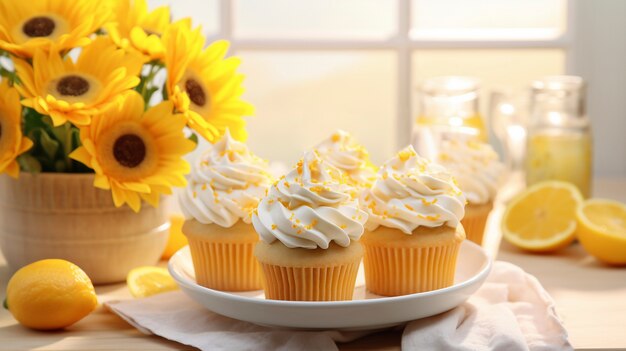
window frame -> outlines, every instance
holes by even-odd
[[[564,51],[565,59],[565,72],[570,73],[576,65],[574,51],[574,31],[576,27],[576,2],[572,0],[566,0],[566,14],[564,31],[560,36],[551,39],[525,40],[521,39],[509,40],[446,40],[416,39],[411,37],[411,0],[397,0],[396,13],[397,23],[395,36],[382,40],[364,40],[360,39],[350,40],[308,39],[299,40],[291,39],[247,39],[237,38],[234,34],[234,0],[219,0],[220,22],[218,31],[214,37],[230,41],[233,54],[240,50],[247,51],[344,51],[377,50],[395,52],[397,59],[397,94],[396,101],[397,105],[396,148],[400,148],[410,143],[410,135],[412,127],[412,95],[414,84],[412,80],[412,58],[421,49],[560,49]]]

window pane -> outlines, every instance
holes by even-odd
[[[201,1],[193,0],[148,0],[148,4],[151,10],[159,6],[169,5],[171,9],[171,14],[174,20],[190,17],[192,20],[194,26],[200,25],[202,26],[204,35],[210,36],[218,34],[219,29],[220,19],[218,0],[205,0]]]
[[[256,106],[256,117],[248,119],[250,136],[248,143],[253,151],[263,157],[293,165],[303,153],[328,136],[336,129],[340,128],[350,132],[369,150],[374,162],[381,162],[394,152],[396,129],[396,57],[391,52],[353,52],[238,52],[243,62],[240,70],[247,75],[245,83],[246,91],[245,98]]]
[[[235,24],[234,33],[236,37],[247,38],[300,39],[383,39],[395,34],[397,4],[395,0],[327,0],[305,1],[279,0],[238,0],[234,2]]]
[[[567,0],[475,0],[471,1],[463,0],[412,0],[412,24],[411,37],[415,39],[463,40],[468,39],[500,39],[504,40],[527,39],[553,39],[562,34],[566,26]]]

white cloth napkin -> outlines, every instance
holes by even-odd
[[[439,315],[411,322],[406,325],[402,338],[402,350],[571,350],[566,331],[556,313],[553,300],[534,277],[512,264],[498,261],[494,263],[493,270],[482,287],[467,301],[455,309]],[[336,343],[354,340],[375,331],[357,332],[325,331],[321,332],[278,330],[228,318],[208,311],[178,291],[137,300],[111,301],[106,304],[108,308],[144,333],[152,333],[174,341],[206,350],[307,350],[311,349],[336,350]]]

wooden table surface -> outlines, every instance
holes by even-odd
[[[512,262],[537,277],[556,302],[557,311],[562,318],[570,336],[570,341],[576,349],[626,349],[626,268],[613,268],[602,265],[586,254],[578,243],[553,255],[533,255],[522,252],[505,242],[501,243],[498,228],[503,206],[496,206],[490,220],[485,247],[500,260]],[[0,308],[0,350],[151,350],[194,349],[159,337],[144,335],[115,315],[100,307],[96,311],[66,330],[55,332],[38,332],[24,328],[17,324],[8,311]],[[371,349],[400,350],[401,330],[377,333],[349,343],[339,344],[341,350]],[[595,196],[610,198],[626,202],[626,178],[614,179],[600,179],[594,183]],[[100,303],[114,299],[131,298],[125,284],[96,287]],[[4,260],[0,254],[0,298],[4,299],[9,273]]]

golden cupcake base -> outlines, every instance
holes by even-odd
[[[188,238],[197,284],[212,289],[226,291],[242,291],[259,290],[263,288],[261,274],[259,265],[253,254],[255,246],[259,239],[252,226],[239,221],[230,228],[224,228],[214,224],[202,224],[194,220],[188,220],[183,227],[183,232]]]
[[[260,242],[256,246],[255,254],[261,265],[263,273],[266,299],[296,301],[331,301],[352,300],[355,284],[360,263],[363,253],[363,248],[358,242],[354,242],[346,248],[331,243],[328,249],[318,249],[288,248],[278,241],[271,244]]]
[[[488,202],[490,203],[478,205],[468,204],[465,208],[465,215],[461,222],[464,228],[468,240],[470,240],[479,245],[482,245],[484,237],[487,220],[490,213],[493,208],[493,202]]]
[[[365,233],[361,240],[365,249],[364,263],[366,284],[366,289],[375,294],[385,296],[398,296],[440,289],[453,285],[458,253],[462,242],[465,238],[463,227],[459,225],[456,230],[445,226],[434,228],[420,227],[409,236],[399,230],[380,226],[376,231]]]

